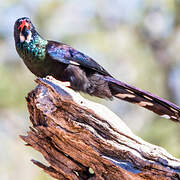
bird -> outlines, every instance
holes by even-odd
[[[180,107],[172,103],[167,100],[153,94],[147,91],[137,88],[133,86],[120,81],[116,79],[94,60],[90,57],[68,45],[64,43],[55,41],[47,40],[42,37],[36,30],[35,26],[31,22],[30,18],[26,17],[21,18],[17,19],[14,25],[14,37],[16,50],[19,55],[22,59],[27,67],[35,76],[43,78],[47,76],[51,76],[60,81],[64,85],[69,87],[76,91],[86,93],[92,96],[112,100],[114,97],[131,103],[136,104],[153,112],[160,116],[171,120],[176,122],[180,122]]]

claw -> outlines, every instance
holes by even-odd
[[[68,87],[72,86],[69,84],[71,83],[67,81],[65,82],[60,81],[56,80],[58,81],[57,84],[67,87]]]
[[[58,80],[51,76],[50,76],[45,77],[49,80],[53,81],[54,82],[59,85],[67,87],[70,87],[71,86],[70,82],[66,81],[63,82]]]

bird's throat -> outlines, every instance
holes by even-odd
[[[32,33],[30,32],[26,35],[25,35],[21,32],[20,31],[19,38],[21,43],[25,42],[29,43],[32,39]]]
[[[25,38],[24,35],[20,33],[20,40],[21,41],[17,42],[17,49],[19,54],[24,61],[33,61],[31,60],[38,61],[43,60],[45,56],[45,52],[47,41],[43,39],[39,36],[33,37],[31,33],[29,33],[25,40]]]

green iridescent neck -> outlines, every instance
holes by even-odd
[[[30,42],[28,42],[24,41],[23,43],[19,42],[17,44],[17,48],[19,49],[19,53],[22,58],[26,57],[26,59],[28,55],[29,59],[36,58],[36,60],[43,60],[45,56],[46,44],[47,46],[48,41],[43,39],[43,38],[37,35],[38,36],[33,37]]]

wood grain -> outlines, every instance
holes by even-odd
[[[38,85],[34,90],[30,92],[26,98],[32,126],[26,136],[20,136],[27,144],[42,154],[49,164],[49,166],[44,165],[38,161],[32,160],[34,164],[38,166],[55,179],[67,180],[114,180],[118,179],[122,180],[137,179],[149,179],[153,180],[157,179],[161,180],[168,179],[180,179],[180,160],[175,158],[162,148],[148,143],[144,141],[140,138],[133,134],[123,121],[112,112],[104,106],[84,99],[81,95],[66,87],[62,86],[62,84],[51,77],[48,77],[43,79],[39,78],[36,81]]]

